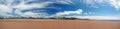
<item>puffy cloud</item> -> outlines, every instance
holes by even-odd
[[[55,14],[58,16],[65,15],[76,14],[80,14],[84,11],[81,9],[79,9],[75,11],[69,11],[59,12]]]

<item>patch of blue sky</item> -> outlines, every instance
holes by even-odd
[[[65,11],[75,11],[79,9],[82,9],[83,10],[81,14],[75,14],[73,13],[73,14],[67,14],[67,15],[63,15],[63,16],[120,16],[120,13],[119,13],[120,11],[117,11],[117,9],[115,7],[111,6],[111,4],[108,4],[108,2],[105,2],[105,3],[97,3],[97,2],[91,2],[92,4],[88,4],[84,2],[88,2],[86,0],[71,0],[71,2],[67,2],[67,0],[65,1],[64,0],[61,0],[62,2],[58,2],[57,0],[37,0],[37,1],[30,1],[30,2],[26,2],[25,4],[21,4],[21,5],[19,5],[21,3],[23,2],[24,3],[23,1],[20,1],[20,0],[17,1],[17,0],[11,3],[11,5],[12,5],[11,8],[12,8],[12,6],[17,6],[18,5],[20,7],[20,9],[22,8],[20,6],[24,7],[25,6],[25,7],[28,7],[29,6],[29,4],[33,4],[33,5],[41,5],[41,3],[44,3],[44,2],[49,2],[50,4],[48,4],[46,3],[47,6],[44,7],[43,8],[36,8],[37,6],[33,6],[33,8],[28,8],[24,10],[20,10],[21,13],[23,13],[23,14],[27,12],[29,12],[33,14],[35,13],[36,14],[36,13],[47,13],[48,15],[55,15],[56,13],[58,13],[58,12],[65,12]],[[20,15],[15,12],[16,10],[13,9],[12,11],[12,13],[8,13],[15,16],[21,16],[21,14]],[[5,2],[2,1],[0,1],[0,4],[5,4]],[[19,10],[18,8],[15,9]],[[94,14],[91,14],[91,13],[94,13]],[[63,1],[65,2],[63,3]],[[52,2],[51,4],[50,2]],[[30,5],[32,7],[32,5]],[[2,8],[0,8],[1,10]],[[4,6],[7,7],[7,6]],[[40,1],[38,2],[38,1]],[[1,5],[1,6],[3,6]],[[69,1],[69,0],[68,0]],[[9,6],[8,7],[9,7]],[[34,7],[35,7],[35,8]],[[89,14],[90,13],[90,14]]]

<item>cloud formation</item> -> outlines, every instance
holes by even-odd
[[[120,8],[120,0],[84,0],[84,3],[89,4],[92,6],[90,7],[95,7],[93,6],[97,7],[99,6],[95,6],[99,4],[100,5],[104,5],[109,4],[109,6],[113,6],[113,7],[117,9],[115,10],[119,10]]]
[[[113,8],[117,8],[112,10],[117,10],[115,9],[120,10],[120,0],[0,0],[0,16],[6,17],[10,16],[14,17],[18,16],[19,17],[42,17],[47,16],[45,17],[54,16],[61,16],[75,14],[81,15],[82,14],[88,15],[89,16],[82,16],[79,18],[89,18],[90,17],[90,20],[92,18],[93,19],[98,19],[96,18],[100,19],[100,17],[108,19],[111,18],[115,18],[117,17],[112,17],[98,16],[91,16],[91,17],[89,15],[96,14],[93,12],[97,12],[97,11],[101,13],[102,12],[104,12],[104,8],[103,10],[98,9],[101,11],[96,10],[98,11],[95,10],[95,11],[91,9],[92,6],[92,8],[97,8],[95,9],[99,8],[99,6],[105,5],[105,7],[107,3],[108,5],[106,6],[112,6]],[[68,11],[70,10],[75,10],[73,11]],[[87,4],[89,6],[87,7],[86,7]],[[90,10],[85,10],[88,8],[88,9]],[[90,7],[89,9],[88,7]],[[97,14],[99,14],[98,12]],[[52,5],[53,4],[55,5]],[[52,7],[49,7],[50,6]]]
[[[66,15],[75,14],[82,14],[83,10],[81,9],[79,9],[75,11],[69,11],[59,12],[55,14],[58,16]]]
[[[22,13],[24,12],[21,11],[27,10],[36,9],[37,8],[38,9],[39,7],[39,10],[42,10],[42,8],[49,8],[47,6],[53,3],[59,3],[63,4],[61,3],[65,4],[69,4],[73,3],[72,0],[0,0],[0,14],[1,12],[0,16],[6,17],[11,16],[12,17],[17,16],[21,16],[19,17],[24,16],[32,17],[35,16],[43,16],[48,14],[45,12],[40,12],[38,13],[30,11]],[[31,15],[30,16],[30,14],[31,14]]]
[[[81,19],[85,19],[96,20],[120,20],[120,17],[118,16],[71,16],[72,17],[78,18]],[[69,16],[67,16],[67,17],[71,17]]]
[[[118,10],[119,8],[120,10],[120,0],[109,0],[109,3]]]

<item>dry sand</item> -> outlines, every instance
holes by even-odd
[[[26,19],[20,19],[18,20],[13,19],[9,20],[0,20],[0,29],[120,29],[120,21],[105,21],[99,20],[101,21],[95,20],[57,20],[49,19],[45,20],[41,19],[35,19],[37,20],[29,19],[30,20]]]

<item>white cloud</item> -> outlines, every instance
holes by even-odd
[[[22,2],[18,5],[13,7],[14,8],[18,8],[16,9],[22,10],[34,8],[43,8],[47,6],[51,3],[53,2],[47,2],[37,3],[29,4],[29,5]]]
[[[81,9],[79,9],[75,11],[69,11],[59,12],[55,14],[58,16],[64,15],[75,14],[80,14],[84,11]]]
[[[10,12],[12,9],[11,8],[4,5],[0,5],[0,12]]]
[[[87,7],[98,8],[100,8],[95,4],[97,3],[98,4],[102,2],[102,0],[84,0],[84,3],[87,4]]]
[[[32,4],[26,4],[27,2],[31,2],[36,0],[6,0],[4,1],[4,0],[0,0],[0,2],[3,2],[3,4],[0,4],[0,12],[1,14],[0,15],[2,15],[2,16],[14,16],[14,15],[11,15],[7,13],[12,13],[13,12],[13,8],[15,8],[16,9],[14,14],[17,14],[21,16],[27,16],[27,17],[35,17],[35,16],[38,16],[39,14],[41,14],[41,16],[43,15],[44,16],[44,15],[48,15],[44,13],[33,13],[33,12],[25,12],[25,13],[20,12],[23,10],[29,10],[33,8],[44,8],[50,4],[55,2],[59,2],[64,4],[70,4],[70,3],[73,3],[71,0],[50,0],[50,1],[44,1],[44,0],[41,0],[40,3],[32,3]],[[69,11],[68,13],[77,13],[77,14],[81,14],[79,13],[80,10],[74,12],[74,11]],[[15,1],[20,1],[21,2],[15,5],[13,5],[15,3]],[[43,3],[42,1],[44,1]],[[55,1],[53,2],[53,1]],[[67,13],[66,13],[67,14]]]
[[[85,19],[96,20],[120,20],[120,16],[70,16],[73,17],[81,19]],[[68,17],[70,17],[69,15]]]
[[[109,0],[109,4],[110,4],[116,8],[117,10],[120,9],[120,0]]]
[[[45,2],[36,3],[26,4],[28,2],[34,1],[32,0],[27,1],[23,0],[18,0],[19,1],[21,2],[15,5],[11,5],[17,0],[7,0],[6,1],[2,1],[3,3],[4,4],[0,4],[0,12],[1,14],[0,15],[5,16],[13,16],[15,15],[11,15],[7,13],[12,13],[13,12],[13,8],[15,8],[16,9],[14,14],[18,14],[18,15],[22,16],[26,15],[24,16],[35,16],[40,14],[29,12],[22,13],[21,11],[24,10],[29,10],[33,8],[43,8],[47,6],[51,3],[53,2],[47,2],[49,1]],[[28,15],[28,14],[32,14],[33,15]],[[44,13],[44,15],[45,15],[45,14]]]
[[[110,0],[84,0],[85,2],[84,3],[93,5],[97,3],[98,4],[105,3],[109,1]]]
[[[49,15],[45,13],[40,13],[28,12],[24,12],[26,13],[22,13],[21,16],[24,17],[37,17],[35,18],[40,17],[47,17]]]
[[[56,2],[58,2],[66,4],[72,4],[73,3],[72,0],[56,0]]]
[[[116,10],[119,10],[120,8],[120,0],[84,0],[85,2],[84,3],[92,5],[90,6],[93,7],[97,8],[99,7],[95,5],[97,4],[102,5],[106,4],[110,4],[112,6],[116,8]]]
[[[33,17],[39,14],[31,12],[26,12],[22,14],[22,16],[29,17]]]
[[[12,9],[4,5],[0,5],[0,15],[3,16],[13,16],[9,14],[6,13],[11,13],[12,11]]]
[[[85,0],[85,3],[88,4],[94,4],[95,0]]]
[[[30,0],[26,1],[22,0],[18,0],[20,1],[20,4],[14,5],[11,4],[15,1],[13,0],[6,0],[5,4],[0,4],[0,12],[1,14],[0,15],[7,16],[8,15],[9,16],[13,16],[6,13],[11,13],[13,9],[11,8],[16,8],[15,14],[18,14],[22,16],[39,16],[37,15],[41,14],[45,15],[45,13],[39,13],[27,12],[23,13],[20,11],[28,9],[26,10],[28,10],[32,8],[43,8],[47,6],[52,3],[55,3],[53,2],[54,0],[53,1],[51,0],[51,2],[48,1],[39,3],[34,3],[27,5],[29,4],[24,4],[28,2],[34,1],[35,0]],[[120,1],[118,0],[84,0],[86,4],[90,4],[94,6],[91,7],[98,8],[95,4],[96,3],[103,3],[108,2],[108,4],[110,4],[117,9],[119,9],[120,7]],[[79,9],[75,11],[69,11],[59,12],[55,14],[57,15],[61,15],[59,16],[63,15],[76,14],[81,14],[83,12],[82,9]],[[55,1],[65,4],[69,4],[73,3],[72,0],[55,0]],[[90,13],[85,13],[88,14],[92,14]],[[33,15],[28,15],[31,14]],[[0,0],[0,1],[1,1],[2,0]],[[44,1],[45,0],[43,0],[43,1]]]

